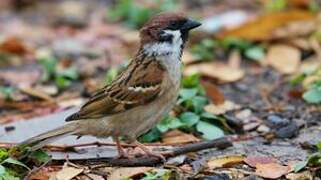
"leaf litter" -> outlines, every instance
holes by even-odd
[[[309,167],[310,163],[302,163],[293,167],[288,161],[305,162],[306,150],[301,147],[301,143],[290,144],[285,137],[290,137],[296,140],[301,138],[296,136],[318,125],[318,111],[308,104],[320,105],[319,61],[320,57],[319,32],[318,24],[320,19],[318,14],[308,10],[312,5],[305,3],[299,5],[291,1],[284,4],[264,4],[267,12],[255,12],[246,22],[233,29],[224,28],[216,35],[211,34],[207,37],[199,32],[192,33],[191,46],[183,56],[185,75],[177,105],[169,116],[140,139],[145,142],[155,142],[173,144],[190,143],[227,136],[235,140],[233,149],[238,152],[214,159],[211,153],[227,153],[231,149],[219,150],[210,149],[208,154],[202,152],[188,154],[180,164],[184,173],[178,173],[188,176],[192,175],[191,164],[207,157],[207,165],[221,175],[211,174],[201,162],[198,177],[244,177],[255,174],[265,178],[294,178],[315,176],[314,170]],[[109,15],[114,16],[120,13],[118,18],[112,20],[112,24],[107,21],[96,20],[92,22],[88,18],[89,12],[82,2],[73,4],[64,2],[57,7],[64,12],[55,16],[55,21],[51,22],[55,27],[28,26],[28,23],[19,23],[19,19],[15,18],[4,28],[4,38],[0,43],[0,66],[6,68],[0,69],[1,111],[0,109],[2,123],[40,116],[81,105],[96,87],[102,87],[121,71],[121,65],[114,68],[108,67],[120,63],[135,51],[139,40],[137,30],[128,28],[138,28],[145,18],[161,10],[175,6],[158,8],[155,4],[142,1],[143,6],[134,3],[130,4],[122,0]],[[55,171],[67,178],[84,177],[99,178],[112,177],[121,178],[144,179],[160,177],[167,178],[179,169],[159,167],[155,168],[146,167],[110,169],[96,174],[96,171],[86,172],[93,165],[86,165],[78,167],[70,166]],[[280,120],[285,119],[289,122],[279,127],[272,126],[269,121],[276,113]],[[229,12],[230,5],[238,7],[238,3],[234,1],[220,2]],[[35,68],[25,73],[25,64],[40,65],[40,70]],[[295,76],[296,84],[292,85],[287,82]],[[206,6],[217,11],[215,3]],[[17,36],[10,29],[21,29]],[[294,99],[289,92],[299,92]],[[13,72],[10,68],[17,68],[20,73]],[[259,156],[249,156],[263,151]],[[102,7],[101,12],[105,14],[106,9]],[[301,172],[291,172],[294,168]],[[265,149],[253,148],[254,145]],[[247,12],[248,7],[241,11]],[[110,74],[104,74],[109,69]],[[262,89],[268,89],[262,94]],[[46,168],[54,167],[49,164]],[[282,161],[275,161],[276,157]],[[93,14],[93,19],[98,18]],[[66,37],[62,40],[59,36]],[[317,160],[318,156],[312,156]],[[148,4],[146,9],[144,3]]]

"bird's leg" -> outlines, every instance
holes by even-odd
[[[117,148],[118,154],[117,158],[127,158],[129,157],[126,151],[121,145],[120,140],[119,142],[119,137],[113,137],[113,141],[116,142],[116,146]]]
[[[146,155],[156,157],[160,159],[165,162],[166,160],[166,158],[162,155],[157,153],[153,153],[151,150],[141,143],[139,141],[135,140],[134,145],[135,145],[141,149],[145,154],[146,152]]]

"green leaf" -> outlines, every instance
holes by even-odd
[[[21,162],[12,158],[8,157],[10,158],[8,158],[1,162],[1,164],[5,164],[6,163],[18,165],[23,167],[29,170],[30,170],[30,168]]]
[[[55,58],[51,57],[47,58],[41,59],[39,61],[42,67],[42,68],[44,71],[42,78],[43,81],[47,81],[51,79],[50,78],[54,76],[56,70],[57,60]]]
[[[60,75],[55,77],[55,82],[58,87],[58,88],[63,89],[70,86],[71,85],[71,81],[63,76]]]
[[[299,172],[301,170],[305,167],[307,166],[308,162],[309,161],[302,161],[295,163],[293,168],[295,173]]]
[[[180,97],[184,100],[190,99],[195,96],[196,96],[196,95],[198,91],[196,88],[189,89],[185,88],[184,88],[182,89],[181,89],[179,93]]]
[[[182,82],[182,86],[185,88],[197,88],[199,86],[200,82],[200,75],[198,74],[192,74],[194,75],[187,76],[183,78]]]
[[[202,112],[204,107],[208,102],[207,98],[200,96],[196,96],[192,98],[192,103],[194,108],[194,112],[199,113],[201,113]]]
[[[290,80],[291,85],[296,85],[302,82],[303,82],[304,78],[305,80],[306,75],[304,74],[300,74],[294,77],[294,78]]]
[[[152,129],[148,131],[148,132],[143,135],[139,137],[139,141],[144,142],[152,142],[156,141],[160,139],[161,133],[157,128],[152,128]]]
[[[174,129],[182,127],[184,124],[180,121],[181,120],[175,117],[173,117],[169,123],[169,127],[170,129]]]
[[[310,156],[308,159],[308,164],[311,166],[320,166],[321,164],[321,153],[319,152],[317,153],[315,153],[311,155]]]
[[[51,157],[44,151],[42,150],[38,150],[33,152],[28,156],[31,158],[35,160],[40,163],[45,163],[51,160]]]
[[[199,121],[196,126],[197,131],[202,133],[202,137],[207,140],[211,140],[219,138],[224,136],[224,132],[219,128],[214,125],[204,121]]]
[[[0,176],[4,174],[5,174],[6,171],[4,166],[2,165],[0,165]]]
[[[212,113],[208,112],[203,112],[201,115],[202,118],[213,119],[217,119],[218,117]]]
[[[321,90],[319,90],[316,88],[312,88],[310,89],[303,94],[303,99],[309,103],[321,103]]]
[[[315,12],[316,13],[320,11],[320,4],[315,0],[310,0],[309,5],[309,9],[311,12]]]
[[[269,11],[279,11],[284,10],[287,6],[287,0],[271,0],[267,3],[266,8]]]
[[[317,142],[317,146],[316,144],[318,151],[321,151],[321,140],[318,144]]]
[[[179,118],[183,124],[189,127],[193,126],[194,125],[199,122],[200,118],[198,115],[192,112],[186,112],[182,113],[179,117]]]
[[[63,70],[60,74],[60,75],[72,80],[77,80],[79,75],[78,76],[78,72],[76,68],[77,67],[70,67],[68,68]]]
[[[0,162],[1,162],[6,159],[7,159],[9,155],[8,150],[4,148],[0,148]]]
[[[239,38],[233,37],[228,37],[222,40],[224,41],[221,42],[221,46],[222,44],[223,48],[228,49],[237,49],[241,51],[242,52],[247,49],[251,47],[251,43],[250,43],[247,41]]]
[[[14,91],[14,88],[9,86],[0,86],[0,92],[4,97],[6,100],[12,99]]]
[[[112,68],[111,68],[107,71],[106,76],[106,80],[107,84],[109,84],[115,79],[118,74],[119,71],[118,68],[114,67]]]
[[[261,46],[256,46],[246,49],[244,55],[248,58],[252,60],[260,61],[263,60],[264,56],[265,57],[264,47],[263,49]]]
[[[145,177],[144,177],[140,180],[156,180],[154,179],[161,180],[168,180],[170,179],[171,171],[170,171],[166,169],[157,169],[159,170],[155,170],[151,172],[145,172]]]

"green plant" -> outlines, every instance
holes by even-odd
[[[300,171],[307,166],[316,167],[321,167],[321,141],[316,145],[317,148],[317,152],[310,155],[305,161],[301,161],[295,164],[294,167],[294,172],[298,172]]]
[[[145,177],[144,177],[140,180],[157,180],[155,179],[160,180],[169,180],[171,175],[171,171],[170,170],[162,169],[157,169],[159,170],[154,170],[150,172],[145,172]]]
[[[218,45],[218,44],[215,40],[209,39],[203,39],[200,43],[196,44],[191,47],[191,51],[193,55],[196,60],[213,60],[214,56],[215,58],[214,50]]]
[[[5,100],[11,100],[14,92],[14,88],[9,86],[0,86],[0,92],[3,96]]]
[[[226,55],[227,54],[233,50],[234,51],[239,51],[243,57],[247,58],[248,59],[258,61],[262,60],[265,56],[265,47],[259,44],[257,44],[238,38],[232,37],[228,37],[221,40],[208,39],[204,39],[198,43],[194,44],[191,48],[191,53],[192,51],[193,56],[196,60],[203,61],[213,60],[219,50],[223,51]]]
[[[184,131],[199,134],[205,139],[209,140],[218,138],[224,136],[224,132],[216,125],[221,124],[221,118],[216,116],[213,114],[204,111],[204,106],[209,103],[204,91],[200,83],[198,75],[192,75],[184,78],[182,82],[182,87],[180,91],[178,100],[177,101],[177,105],[183,109],[183,112],[179,113],[176,117],[168,116],[164,118],[164,119],[148,132],[140,137],[140,141],[145,142],[150,142],[159,140],[162,134],[172,129],[180,129]]]
[[[302,97],[307,103],[316,104],[320,104],[321,102],[321,69],[316,67],[317,68],[307,70],[306,72],[297,75],[289,81],[293,85],[303,84],[305,90],[302,96]]]
[[[121,1],[117,1],[117,2],[113,8],[108,9],[108,18],[113,21],[123,21],[129,26],[133,28],[139,28],[152,16],[158,13],[163,11],[167,11],[175,9],[176,5],[176,1],[174,0],[155,0],[151,2],[155,3],[155,8],[148,7],[144,7],[143,5],[136,2],[132,0],[119,0]]]
[[[310,86],[307,90],[307,91],[304,92],[303,96],[302,96],[305,101],[309,103],[321,103],[321,79],[319,80],[318,80],[313,83]]]
[[[72,83],[74,81],[78,79],[79,77],[78,72],[76,68],[72,66],[64,69],[62,70],[58,70],[57,65],[57,59],[56,59],[53,57],[46,57],[48,58],[43,58],[39,60],[40,63],[43,69],[43,73],[42,80],[45,82],[52,80],[54,81],[58,88],[63,89],[69,87]]]
[[[284,10],[287,6],[288,4],[287,0],[271,0],[267,2],[265,6],[265,9],[268,11],[280,11]]]

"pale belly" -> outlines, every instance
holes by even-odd
[[[178,94],[179,89],[179,85],[175,84],[175,91],[168,91],[159,98],[151,103],[146,105],[131,109],[123,113],[121,113],[101,119],[96,119],[88,120],[80,122],[83,128],[85,126],[88,128],[82,130],[78,134],[88,135],[92,135],[98,137],[123,136],[127,142],[133,142],[136,138],[149,130],[153,127],[162,119],[164,115],[168,114],[175,104]]]

